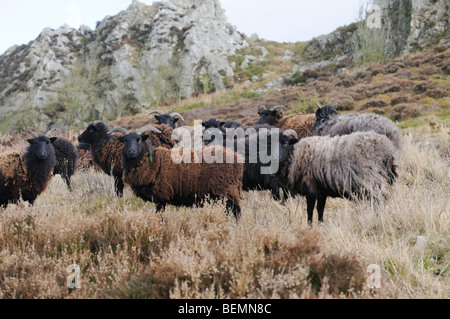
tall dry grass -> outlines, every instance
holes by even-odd
[[[330,298],[448,298],[450,290],[448,265],[450,261],[449,174],[450,162],[448,128],[435,132],[413,132],[405,137],[398,184],[387,202],[377,208],[369,202],[351,202],[341,199],[332,199],[327,204],[324,223],[307,228],[304,198],[289,199],[285,206],[273,201],[268,192],[247,192],[242,206],[243,216],[238,224],[225,214],[225,205],[221,203],[207,205],[202,208],[177,208],[168,206],[163,219],[154,213],[155,206],[136,198],[127,187],[123,198],[114,197],[112,178],[96,171],[81,172],[73,177],[74,192],[70,193],[58,175],[32,207],[22,202],[0,210],[0,298]],[[381,270],[381,288],[367,288],[367,266],[377,264]],[[66,267],[75,263],[80,267],[81,288],[67,288],[67,279],[72,274]],[[428,241],[424,248],[415,247],[418,235]]]

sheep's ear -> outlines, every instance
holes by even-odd
[[[34,139],[29,139],[26,141],[30,144],[34,144]]]
[[[174,118],[174,124],[178,122],[180,119],[178,118]]]
[[[125,142],[124,136],[123,136],[116,137],[117,140],[123,143]]]
[[[218,124],[221,126],[225,125],[225,121],[222,121]]]
[[[155,115],[155,119],[158,121],[160,121],[160,116],[159,115]]]
[[[57,137],[51,137],[50,140],[51,143],[54,143],[56,141]]]
[[[297,143],[299,140],[295,138],[291,138],[288,143],[290,144],[288,145],[293,145]]]
[[[145,142],[149,137],[150,136],[146,134],[141,136],[142,140],[142,142]]]

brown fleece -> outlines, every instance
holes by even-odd
[[[121,153],[124,143],[119,140],[113,136],[113,137],[107,139],[103,144],[102,149],[98,152],[92,152],[94,162],[103,170],[106,174],[111,175],[111,171],[113,176],[122,176],[123,173]]]
[[[24,201],[35,200],[37,196],[45,190],[49,182],[53,176],[51,172],[46,180],[38,182],[28,171],[23,158],[23,154],[19,152],[8,152],[6,153],[0,154],[0,189],[4,188],[9,191],[14,199],[19,199],[21,194]]]
[[[290,130],[288,129],[294,130],[297,134],[299,139],[307,137],[313,136],[313,131],[312,127],[316,119],[315,114],[311,114],[303,115],[294,114],[283,117],[279,120],[275,126],[284,130]]]
[[[197,155],[193,149],[191,153],[192,164],[183,163],[177,164],[172,161],[172,151],[165,148],[160,147],[153,150],[153,155],[146,154],[138,165],[130,170],[128,174],[124,173],[124,182],[129,184],[137,196],[147,200],[153,200],[157,202],[181,204],[192,204],[191,201],[204,199],[210,196],[213,198],[226,198],[233,201],[239,205],[241,199],[243,164],[237,163],[237,154],[234,153],[234,163],[226,164],[226,151],[230,152],[230,150],[221,147],[224,151],[223,153],[224,163],[194,163],[194,159]],[[216,151],[209,149],[210,153],[214,156]],[[208,149],[204,146],[203,150]]]
[[[143,134],[148,135],[149,135],[149,139],[154,147],[164,147],[169,149],[173,148],[176,144],[176,142],[171,139],[172,134],[173,130],[174,129],[169,126],[164,124],[153,124],[152,126],[158,129],[163,133],[160,134],[155,132],[149,131],[144,132]]]

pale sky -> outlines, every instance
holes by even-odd
[[[220,0],[230,23],[236,26],[239,31],[249,36],[255,33],[267,40],[272,40],[280,42],[293,42],[310,40],[314,37],[331,32],[337,28],[355,21],[356,12],[361,0],[347,0],[343,1],[327,0]],[[94,29],[97,21],[101,20],[108,15],[114,15],[125,9],[131,4],[132,0],[0,0],[0,54],[10,47],[15,44],[25,44],[36,38],[45,27],[56,29],[66,23],[77,28],[82,24]],[[154,0],[141,0],[141,2],[151,4]]]

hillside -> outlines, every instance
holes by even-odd
[[[94,118],[112,119],[123,114],[135,114],[143,105],[157,104],[164,98],[182,98],[190,96],[199,90],[200,83],[207,79],[210,87],[222,91],[225,87],[225,78],[233,76],[233,70],[227,59],[239,49],[249,46],[245,40],[227,20],[218,0],[202,0],[155,2],[151,7],[135,1],[125,10],[114,16],[108,16],[98,23],[94,31],[84,26],[76,30],[64,25],[55,31],[46,27],[34,42],[10,48],[0,58],[0,117],[14,119],[10,122],[1,121],[0,128],[5,131],[25,125],[36,125],[42,128],[55,124],[59,127],[73,126]]]
[[[449,6],[444,0],[378,0],[387,26],[380,34],[366,30],[364,20],[338,28],[335,32],[301,43],[280,43],[242,34],[228,23],[218,0],[171,0],[147,6],[135,0],[128,9],[100,21],[94,31],[84,27],[77,30],[64,26],[56,30],[45,29],[38,38],[25,45],[11,47],[0,59],[0,153],[24,150],[30,137],[28,129],[44,132],[51,127],[61,128],[53,136],[63,136],[77,144],[77,138],[88,123],[97,119],[132,130],[154,122],[146,113],[152,109],[181,112],[187,125],[214,117],[220,120],[233,119],[246,123],[256,121],[259,107],[283,105],[285,114],[316,112],[316,104],[338,103],[339,112],[378,113],[393,120],[403,133],[403,146],[399,157],[398,178],[391,193],[381,204],[368,200],[349,201],[339,198],[328,198],[324,222],[307,226],[305,197],[289,197],[284,205],[273,199],[269,191],[247,191],[242,194],[242,218],[238,221],[225,214],[225,204],[220,202],[190,207],[168,206],[163,214],[155,214],[155,204],[141,200],[125,185],[123,198],[114,194],[114,178],[88,165],[82,166],[72,178],[73,191],[69,191],[60,175],[55,175],[33,206],[23,201],[0,208],[0,299],[33,298],[222,299],[383,299],[448,298],[450,294],[450,182],[450,37],[448,28]],[[80,288],[67,287],[74,270],[79,268]],[[372,269],[379,269],[380,286],[371,286]]]
[[[188,121],[213,116],[220,118],[231,116],[237,119],[254,118],[258,104],[285,104],[290,111],[312,112],[310,99],[322,102],[341,102],[341,110],[372,111],[386,115],[395,120],[407,120],[433,113],[440,119],[446,118],[448,104],[449,8],[441,0],[432,4],[427,1],[416,2],[408,7],[408,1],[376,1],[382,9],[382,19],[387,24],[380,30],[367,30],[364,20],[339,28],[334,32],[303,43],[278,43],[245,36],[229,24],[218,0],[160,1],[149,7],[135,0],[128,9],[99,21],[94,31],[84,27],[74,29],[64,26],[56,30],[46,29],[33,41],[27,44],[10,48],[0,58],[0,131],[5,132],[30,126],[42,130],[54,127],[65,129],[78,128],[95,119],[116,120],[129,116],[142,117],[141,113],[148,109],[160,108],[182,112]],[[392,49],[392,42],[403,46],[405,50]]]

